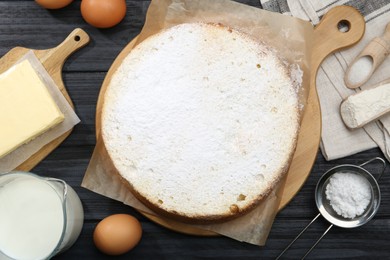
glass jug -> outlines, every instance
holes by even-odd
[[[74,190],[62,180],[54,178],[47,178],[38,176],[32,173],[26,172],[17,171],[0,174],[0,259],[48,259],[72,246],[77,239],[81,231],[84,218],[83,208],[80,199]]]

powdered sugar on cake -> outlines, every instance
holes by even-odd
[[[102,135],[107,150],[117,170],[141,196],[163,210],[194,218],[232,214],[252,206],[264,197],[286,171],[294,150],[299,126],[298,98],[296,89],[285,67],[271,49],[234,30],[220,26],[205,24],[183,24],[171,28],[147,39],[132,50],[115,73],[106,92],[102,118]]]

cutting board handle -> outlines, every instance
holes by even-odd
[[[363,37],[365,30],[365,22],[363,17],[358,10],[349,6],[339,6],[333,8],[324,15],[320,23],[315,27],[314,36],[314,46],[316,46],[312,54],[312,62],[311,67],[318,69],[322,61],[330,54],[343,48],[348,47],[358,42]],[[343,32],[340,28],[342,24],[348,29]]]
[[[90,39],[89,35],[83,30],[79,28],[75,28],[65,39],[65,40],[56,47],[51,49],[47,52],[45,56],[40,59],[42,63],[47,70],[61,70],[64,63],[69,56],[76,51],[82,47],[89,43]],[[55,57],[55,59],[52,58]]]
[[[281,201],[279,205],[279,210],[285,206],[295,195],[303,185],[311,171],[311,167],[315,164],[314,163],[320,142],[321,132],[321,112],[317,94],[316,81],[317,72],[322,62],[327,56],[336,51],[352,45],[356,43],[362,38],[365,28],[365,23],[364,19],[356,9],[346,6],[339,6],[333,8],[324,15],[320,23],[315,27],[313,41],[313,46],[311,60],[310,89],[306,108],[302,120],[298,139],[298,143],[288,172],[286,183]],[[346,33],[339,30],[339,24],[347,24],[349,29]]]
[[[62,93],[71,106],[73,106],[72,101],[67,91],[62,79],[62,67],[68,57],[73,53],[88,43],[90,38],[86,32],[81,29],[77,28],[70,33],[65,40],[55,47],[50,49],[42,49],[40,50],[24,48],[19,46],[12,49],[2,57],[0,59],[0,74],[12,66],[25,55],[29,51],[33,51],[36,56],[48,72],[58,88]],[[51,142],[47,144],[23,163],[16,168],[18,170],[29,171],[34,167],[56,148],[56,147],[62,143],[71,132],[71,129]]]

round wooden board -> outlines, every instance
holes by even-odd
[[[339,6],[329,11],[323,18],[320,23],[315,29],[314,33],[310,83],[310,91],[302,121],[296,150],[288,172],[286,182],[280,204],[278,209],[279,211],[290,202],[304,184],[311,171],[316,158],[319,146],[321,133],[321,118],[320,107],[315,84],[316,75],[319,67],[324,58],[335,51],[354,44],[358,42],[364,34],[365,24],[364,20],[358,11],[351,7],[343,6]],[[99,136],[101,127],[101,111],[105,92],[112,76],[124,59],[129,54],[136,41],[136,37],[125,47],[115,60],[107,74],[101,88],[97,104],[96,115],[96,135]],[[145,216],[154,222],[175,231],[187,234],[205,236],[212,236],[217,234],[207,230],[203,230],[184,223],[178,222],[170,219],[141,212]],[[350,30],[343,33],[339,31],[337,26],[340,21],[347,21],[350,25]]]

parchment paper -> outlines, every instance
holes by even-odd
[[[17,64],[25,60],[28,60],[46,87],[64,116],[64,121],[49,130],[43,134],[37,137],[28,143],[19,147],[19,148],[0,159],[0,172],[7,172],[13,170],[37,152],[44,146],[63,134],[72,129],[74,125],[78,124],[80,120],[55,83],[33,52],[34,51],[30,51],[14,64]]]
[[[154,0],[149,7],[144,27],[137,40],[135,46],[148,37],[164,29],[182,23],[195,22],[220,23],[249,34],[255,39],[275,48],[276,52],[288,63],[291,74],[296,80],[296,87],[300,95],[301,115],[309,89],[309,63],[313,28],[310,23],[298,19],[269,12],[256,8],[225,0]],[[285,181],[285,177],[272,192],[256,209],[237,219],[219,224],[205,225],[192,225],[199,228],[212,231],[238,240],[258,245],[264,245],[278,208]],[[137,200],[122,182],[110,160],[100,137],[98,135],[97,144],[83,180],[82,186],[110,198],[120,201],[137,209],[151,214],[158,215]],[[304,71],[301,79],[299,71]]]

